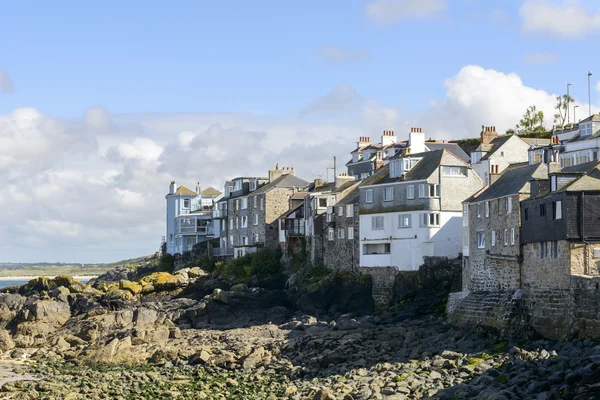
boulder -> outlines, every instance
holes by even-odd
[[[59,286],[50,292],[50,296],[55,299],[61,301],[68,304],[70,292],[68,288],[63,286]]]
[[[151,325],[155,323],[158,319],[158,315],[157,311],[144,307],[140,307],[135,311],[134,316],[134,322],[136,326],[140,326]]]
[[[53,280],[57,287],[63,286],[62,287],[68,288],[73,285],[75,281],[71,276],[67,275],[60,275],[62,276],[58,276],[55,278]]]
[[[59,326],[63,325],[71,316],[69,305],[55,300],[42,300],[36,302],[28,308],[34,321],[47,322]]]
[[[250,369],[254,369],[258,364],[262,362],[262,360],[265,355],[265,349],[262,347],[257,347],[251,354],[247,356],[245,360],[243,362],[243,368],[247,370]]]
[[[128,291],[132,294],[135,295],[139,294],[142,290],[142,286],[138,283],[127,280],[120,280],[119,283],[119,289]]]
[[[189,278],[198,278],[203,276],[208,275],[205,271],[198,267],[194,267],[189,269],[188,274]]]
[[[156,291],[164,291],[173,290],[185,285],[185,281],[182,276],[175,276],[165,272],[156,272],[142,278],[139,282],[143,287],[148,284],[152,285]]]
[[[15,346],[15,344],[12,339],[10,334],[7,330],[3,329],[1,330],[0,331],[0,350],[4,351],[13,349]]]
[[[247,293],[248,291],[248,286],[242,283],[234,285],[230,289],[230,291],[240,293]]]
[[[231,294],[233,293],[226,291],[217,288],[213,291],[212,298],[216,301],[226,304],[230,303],[232,298]]]
[[[192,357],[190,361],[190,364],[194,365],[201,364],[206,364],[210,361],[211,357],[210,352],[209,354],[206,350],[202,349],[193,356]]]

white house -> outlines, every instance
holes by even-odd
[[[183,186],[176,188],[175,181],[171,181],[169,192],[165,197],[167,202],[166,217],[166,253],[171,254],[181,253],[191,250],[194,245],[203,241],[218,237],[220,233],[220,221],[212,219],[212,212],[213,202],[221,198],[221,193],[213,188],[208,188],[202,191],[198,182],[195,192]]]
[[[595,114],[579,122],[575,129],[571,129],[567,131],[569,135],[561,131],[555,132],[553,139],[561,145],[559,159],[561,167],[568,167],[595,161],[600,159],[600,114]]]
[[[450,151],[446,149],[400,155],[391,159],[389,164],[376,173],[374,183],[360,186],[360,267],[393,267],[398,270],[405,271],[418,270],[425,256],[445,256],[451,258],[457,257],[462,251],[462,201],[480,189],[483,184],[481,179],[470,166]]]

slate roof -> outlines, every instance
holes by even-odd
[[[576,180],[561,190],[571,192],[580,191],[600,191],[600,171],[597,166],[580,178]]]
[[[480,202],[516,194],[529,192],[529,181],[533,178],[541,178],[547,175],[547,168],[545,164],[541,163],[512,169],[504,172],[501,176],[473,201]]]
[[[579,121],[579,124],[583,123],[592,122],[600,122],[600,114],[594,114],[590,116],[583,120]]]
[[[208,187],[208,188],[201,191],[201,195],[208,196],[218,196],[222,194],[221,192],[211,187]]]
[[[168,196],[197,196],[197,192],[193,191],[182,185],[183,186],[178,187],[176,191],[172,194],[168,194]]]
[[[436,150],[420,153],[410,154],[410,158],[421,158],[421,160],[409,171],[403,176],[395,178],[390,178],[388,172],[388,175],[376,183],[370,183],[373,184],[378,184],[398,182],[402,181],[425,180],[433,173],[440,164],[445,150]],[[392,158],[393,159],[401,158],[406,156],[399,155]],[[389,165],[387,165],[389,171]]]
[[[597,167],[600,161],[593,161],[591,162],[585,163],[573,166],[567,167],[562,168],[561,170],[553,174],[583,174],[587,173]]]
[[[503,135],[493,139],[490,143],[486,145],[482,144],[478,147],[476,151],[483,151],[488,152],[480,160],[486,160],[498,150],[502,146],[510,139],[514,136],[512,135]]]
[[[290,197],[291,200],[302,200],[306,197],[305,196],[309,194],[309,192],[301,191],[302,192],[297,192],[295,193],[291,196]]]
[[[550,145],[551,141],[550,139],[542,138],[520,138],[528,144],[532,146],[545,146]]]
[[[341,205],[352,204],[358,204],[360,199],[360,187],[375,184],[385,178],[389,175],[389,165],[386,165],[377,171],[372,175],[359,182],[359,184],[340,200],[337,204]]]
[[[425,142],[425,146],[426,146],[432,151],[437,150],[441,150],[445,149],[451,152],[463,161],[467,163],[470,161],[470,156],[466,153],[464,151],[459,145],[455,143],[433,142]]]
[[[271,182],[264,185],[250,193],[254,195],[258,194],[265,193],[270,190],[276,188],[290,188],[294,187],[299,188],[305,188],[309,183],[291,174],[284,174]]]
[[[297,206],[285,212],[280,216],[278,217],[279,219],[288,217],[290,215],[298,210],[303,207],[304,207],[304,203],[302,203]]]

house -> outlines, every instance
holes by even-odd
[[[377,173],[374,181],[360,186],[359,200],[360,210],[360,267],[389,267],[401,271],[417,271],[425,256],[441,256],[455,258],[462,252],[462,201],[483,187],[482,179],[472,170],[471,166],[446,149],[426,152],[402,154],[393,157],[387,166]]]
[[[529,155],[528,150],[533,145],[546,145],[550,143],[550,139],[523,139],[516,135],[505,135],[499,136],[494,126],[483,126],[482,131],[480,135],[481,143],[477,149],[471,153],[471,164],[476,173],[483,179],[484,184],[488,185],[504,171],[509,165],[529,161]]]
[[[547,165],[542,163],[533,164],[523,163],[509,166],[499,178],[488,187],[463,202],[463,291],[487,291],[516,290],[521,286],[520,275],[522,258],[520,238],[521,218],[520,203],[530,197],[530,180],[547,178]]]
[[[566,133],[561,131],[554,133],[553,139],[562,146],[560,148],[559,161],[562,167],[568,167],[599,160],[600,142],[600,114],[594,114],[580,122]]]
[[[220,223],[213,221],[212,214],[213,202],[221,198],[221,192],[213,188],[202,190],[198,182],[195,192],[184,186],[176,187],[176,182],[172,181],[169,188],[169,193],[165,196],[167,201],[166,220],[166,253],[171,254],[181,253],[191,250],[194,245],[203,241],[218,237],[220,233]]]
[[[299,191],[303,191],[309,183],[295,176],[295,170],[291,168],[281,168],[277,165],[274,170],[269,170],[269,178],[237,178],[232,180],[233,190],[227,200],[227,234],[228,238],[227,247],[232,247],[236,258],[255,251],[259,248],[263,247],[275,249],[279,246],[279,217],[287,211],[289,206],[289,197]]]
[[[351,152],[352,159],[346,163],[349,176],[355,177],[356,180],[364,179],[369,176],[382,167],[389,158],[395,155],[397,151],[407,147],[407,142],[398,142],[397,137],[393,131],[384,130],[381,139],[380,143],[375,143],[371,142],[370,137],[364,136],[359,138],[356,149]]]

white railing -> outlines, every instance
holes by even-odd
[[[226,218],[227,216],[227,210],[225,209],[220,209],[218,210],[213,210],[213,218]]]
[[[213,253],[213,256],[233,256],[234,252],[234,249],[230,247],[220,247],[218,248],[214,248],[212,249]]]
[[[200,227],[196,226],[191,226],[189,227],[182,227],[177,230],[178,235],[179,234],[191,234],[208,235],[212,235],[214,234],[214,230],[212,226],[210,227],[202,226]]]

